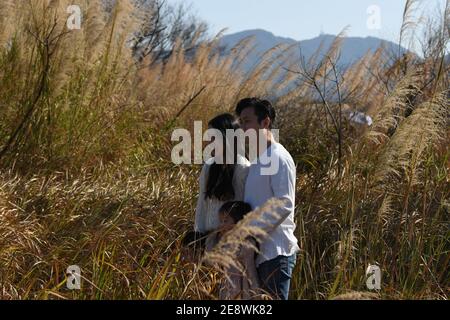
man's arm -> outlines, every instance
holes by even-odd
[[[270,233],[278,227],[294,210],[295,186],[296,168],[292,161],[288,161],[287,159],[279,159],[279,168],[278,172],[270,177],[270,184],[275,198],[283,203],[283,204],[276,209],[275,214],[268,212],[263,212],[263,222],[256,224],[266,232]]]

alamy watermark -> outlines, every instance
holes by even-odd
[[[67,279],[66,286],[69,290],[80,290],[81,288],[81,268],[76,265],[72,265],[68,267],[66,271],[67,275]]]
[[[381,10],[380,6],[376,5],[372,5],[367,8],[367,13],[368,17],[366,23],[368,29],[371,30],[380,30],[382,27],[381,14]]]
[[[66,25],[69,30],[79,30],[81,29],[82,17],[81,9],[79,5],[72,5],[68,6],[66,11],[70,16],[68,17]]]
[[[183,164],[202,164],[210,159],[214,158],[216,164],[238,164],[244,160],[245,156],[245,147],[247,142],[248,157],[253,162],[258,161],[261,166],[261,175],[273,175],[277,173],[279,169],[279,158],[269,151],[263,152],[268,149],[268,144],[264,130],[257,131],[253,129],[245,131],[241,129],[228,129],[225,133],[215,129],[209,129],[203,132],[201,121],[194,121],[194,137],[192,138],[191,132],[186,129],[175,129],[172,134],[171,138],[172,142],[180,142],[172,148],[171,159],[173,163],[178,165]],[[279,137],[279,130],[274,129],[270,131],[276,141]],[[211,142],[206,146],[203,150],[203,142]],[[258,150],[262,150],[262,154],[258,154]]]
[[[381,268],[375,265],[369,265],[366,271],[366,275],[367,279],[366,281],[366,285],[369,290],[380,290],[381,288]]]

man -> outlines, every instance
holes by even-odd
[[[296,254],[299,250],[294,232],[296,226],[294,222],[295,194],[296,166],[291,156],[282,145],[275,141],[272,129],[276,116],[275,110],[269,101],[256,98],[248,98],[240,101],[237,106],[236,112],[240,119],[242,128],[247,134],[249,130],[255,130],[258,139],[257,148],[257,159],[253,159],[246,182],[244,200],[251,205],[253,209],[263,206],[269,199],[276,198],[284,202],[284,206],[277,211],[280,219],[266,221],[261,226],[269,233],[269,237],[260,244],[260,253],[256,259],[257,270],[264,289],[279,299],[288,300],[290,283],[293,269],[296,263]],[[264,175],[264,169],[273,161],[277,162],[276,170]]]

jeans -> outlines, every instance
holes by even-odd
[[[262,288],[273,296],[278,299],[284,300],[288,300],[290,283],[294,267],[295,267],[297,255],[295,254],[289,257],[283,256],[279,256],[272,260],[267,261],[262,263],[258,268],[258,274],[260,278],[262,284]]]

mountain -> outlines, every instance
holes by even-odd
[[[250,71],[254,65],[258,62],[262,54],[273,47],[280,45],[292,46],[291,50],[288,54],[294,59],[298,60],[300,53],[304,57],[306,62],[322,45],[319,55],[322,56],[328,51],[336,37],[333,35],[323,34],[315,38],[307,40],[299,41],[289,38],[279,37],[267,31],[259,29],[249,30],[223,36],[220,40],[219,44],[222,49],[222,54],[227,55],[233,47],[246,38],[253,37],[253,44],[255,48],[246,58],[243,65],[244,71]],[[339,65],[345,67],[354,63],[363,57],[369,51],[374,52],[378,48],[383,45],[388,52],[398,52],[398,44],[388,41],[373,37],[368,37],[364,38],[358,37],[345,37],[342,43]],[[401,48],[402,53],[408,52],[405,48]]]
[[[261,29],[257,29],[253,30],[249,30],[223,36],[220,40],[220,45],[225,47],[229,49],[233,47],[243,40],[250,37],[255,37],[255,42],[258,46],[258,51],[263,52],[277,45],[282,44],[286,44],[290,45],[298,42],[294,39],[276,36],[272,33]]]

